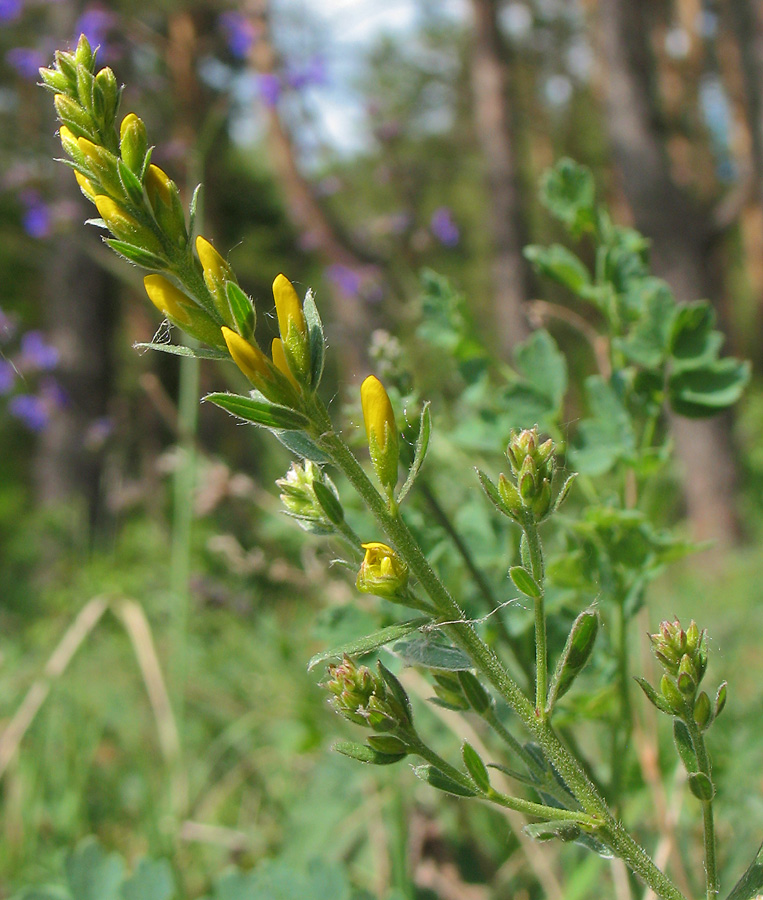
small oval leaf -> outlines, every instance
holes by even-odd
[[[414,773],[417,777],[426,782],[436,789],[461,797],[469,797],[476,796],[477,791],[454,780],[440,770],[431,765],[421,765],[413,768]]]
[[[541,588],[527,569],[522,566],[514,566],[509,569],[509,574],[515,586],[524,594],[533,599],[540,599],[543,593]]]
[[[474,782],[481,791],[487,793],[490,789],[490,782],[488,770],[480,756],[468,742],[464,742],[462,746],[462,756],[464,764],[469,774]]]

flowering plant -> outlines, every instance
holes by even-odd
[[[145,290],[161,314],[195,340],[194,346],[148,345],[166,353],[232,361],[251,384],[248,394],[214,392],[205,398],[243,421],[267,428],[299,458],[280,483],[285,510],[308,530],[340,539],[359,590],[418,613],[312,658],[310,668],[329,662],[325,686],[335,710],[367,733],[366,743],[340,741],[337,751],[368,764],[389,765],[409,757],[420,760],[413,772],[435,789],[518,812],[530,820],[525,831],[538,840],[574,841],[605,856],[618,858],[661,899],[678,900],[687,896],[653,860],[621,819],[631,727],[630,623],[642,604],[647,583],[667,562],[697,548],[655,528],[640,500],[670,455],[664,412],[694,417],[710,416],[736,402],[749,376],[748,365],[719,355],[720,339],[708,304],[678,306],[668,286],[649,274],[646,241],[633,230],[617,226],[596,199],[590,172],[564,159],[543,179],[543,201],[572,237],[591,240],[596,251],[594,272],[562,244],[526,249],[537,271],[554,280],[591,309],[599,369],[584,385],[590,412],[566,443],[561,419],[568,378],[565,361],[548,332],[538,331],[516,351],[516,369],[498,391],[485,374],[485,360],[454,323],[459,301],[442,281],[427,275],[427,293],[438,300],[439,338],[449,329],[452,355],[482,375],[478,417],[510,416],[506,473],[493,476],[479,469],[473,478],[502,519],[505,535],[517,535],[518,554],[507,561],[508,575],[521,603],[532,609],[532,659],[502,615],[513,599],[495,603],[490,585],[447,518],[439,516],[466,571],[491,605],[486,617],[471,616],[432,563],[402,511],[414,502],[433,431],[429,403],[421,403],[417,426],[402,429],[390,391],[372,374],[362,384],[360,398],[373,479],[335,425],[320,394],[326,346],[318,308],[311,291],[302,299],[282,273],[272,283],[279,332],[266,353],[255,338],[256,312],[228,263],[206,238],[195,235],[196,194],[187,220],[176,183],[151,161],[151,149],[142,119],[129,112],[116,130],[120,91],[111,69],[96,71],[94,51],[83,37],[73,53],[57,52],[55,67],[41,70],[42,82],[54,95],[63,146],[83,194],[95,204],[110,248],[147,271]],[[651,640],[665,674],[657,687],[638,679],[649,702],[672,719],[676,746],[703,814],[705,893],[709,900],[718,894],[713,804],[716,792],[705,735],[726,704],[725,683],[712,700],[699,687],[708,666],[706,634],[694,623],[664,622]],[[391,646],[396,656],[430,674],[439,706],[476,716],[490,741],[489,757],[464,740],[459,764],[447,760],[429,743],[401,677],[378,660],[375,671],[357,660]],[[585,681],[580,675],[598,650],[611,660],[618,691],[604,717],[612,759],[598,770],[575,749],[569,734],[576,717],[564,698]],[[576,608],[562,641],[550,641],[548,602],[563,589]],[[341,494],[349,486],[371,514],[361,539],[348,520]],[[754,861],[727,900],[751,900],[763,887],[763,868]],[[567,465],[578,471],[588,503],[565,522],[559,514],[576,478]],[[554,557],[544,541],[551,524],[562,532],[565,545]],[[346,483],[337,488],[323,467],[340,471]],[[598,648],[601,621],[608,627],[608,647]],[[428,339],[438,340],[437,322],[432,320]]]

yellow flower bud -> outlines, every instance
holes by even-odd
[[[205,280],[213,293],[215,289],[211,286],[216,282],[222,286],[227,280],[235,280],[231,268],[209,241],[200,235],[196,239],[196,250],[203,268]]]
[[[361,402],[371,459],[378,477],[383,486],[391,491],[397,483],[399,454],[398,433],[392,406],[385,388],[375,376],[367,376],[361,387]]]
[[[186,306],[190,301],[183,293],[163,276],[158,274],[152,274],[144,277],[144,285],[149,298],[161,313],[182,326],[191,323],[191,317]]]
[[[96,168],[102,167],[103,163],[102,155],[107,152],[86,138],[81,137],[76,140],[80,150],[89,164]]]
[[[108,196],[102,195],[96,195],[93,200],[101,217],[113,233],[119,238],[134,241],[138,233],[143,230],[137,220],[124,211],[122,207]]]
[[[84,196],[93,203],[98,192],[92,182],[75,169],[74,172],[75,178]]]
[[[228,327],[222,326],[222,333],[231,356],[238,367],[255,386],[260,387],[263,381],[271,381],[271,373],[268,360],[257,345],[249,342]]]
[[[279,274],[273,282],[273,290],[280,333],[283,340],[288,342],[290,326],[292,322],[301,335],[307,335],[307,328],[300,300],[292,284],[283,274]]]
[[[356,586],[359,591],[393,599],[395,598],[404,599],[409,576],[408,568],[406,564],[392,548],[382,542],[370,542],[361,545],[366,552],[357,577]]]
[[[225,346],[219,327],[209,315],[166,278],[158,274],[152,274],[144,277],[144,285],[149,298],[159,311],[174,324],[180,327],[188,334],[206,344],[221,349]]]
[[[125,164],[137,175],[141,174],[148,146],[146,129],[142,120],[133,113],[129,113],[122,121],[120,128],[120,153]]]
[[[271,354],[273,363],[278,370],[284,375],[295,388],[299,391],[300,387],[289,367],[284,350],[282,341],[278,338],[274,338],[271,347]]]
[[[159,199],[167,206],[172,206],[173,196],[175,188],[174,184],[167,174],[159,167],[151,164],[148,169],[145,182],[146,188],[152,207],[156,210],[156,200]],[[196,240],[198,248],[198,240],[204,240],[201,238]]]

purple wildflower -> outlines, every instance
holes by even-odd
[[[256,31],[254,23],[247,17],[238,12],[228,11],[220,15],[219,23],[225,35],[228,47],[232,55],[238,59],[246,59],[256,38]]]
[[[59,353],[57,349],[46,342],[41,332],[36,330],[27,332],[21,337],[21,361],[25,368],[36,370],[49,371],[57,366],[59,359]]]
[[[452,216],[450,209],[446,207],[439,207],[432,215],[430,222],[430,228],[432,233],[435,237],[443,246],[450,247],[454,247],[459,243],[460,237],[460,231]]]
[[[346,296],[351,297],[357,296],[360,292],[362,285],[362,276],[358,271],[342,264],[333,264],[325,269],[325,274],[328,279],[340,292]]]
[[[47,57],[38,50],[33,48],[17,47],[9,50],[6,54],[5,58],[7,63],[11,67],[21,76],[28,79],[37,79],[38,75],[38,69],[47,63]]]
[[[21,13],[23,4],[21,0],[0,0],[0,22],[9,22],[18,18]]]
[[[281,81],[278,75],[271,73],[263,73],[258,78],[258,86],[260,98],[266,107],[271,108],[276,107],[281,91]]]
[[[287,72],[287,82],[294,90],[300,90],[312,86],[319,86],[324,85],[328,82],[326,63],[323,57],[316,55],[309,59],[301,65],[290,67]]]
[[[43,399],[37,396],[26,394],[20,394],[11,398],[8,405],[10,413],[21,421],[31,430],[37,432],[44,430],[49,421],[49,410]]]
[[[51,215],[49,207],[43,201],[29,206],[25,212],[22,219],[23,227],[27,234],[34,238],[41,239],[46,237],[50,234],[51,228]]]
[[[16,375],[14,367],[11,363],[4,359],[0,358],[0,395],[8,394],[14,386]]]

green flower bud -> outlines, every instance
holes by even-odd
[[[650,635],[653,651],[663,668],[669,675],[678,680],[678,686],[688,696],[692,695],[703,678],[707,665],[707,639],[705,629],[700,630],[693,620],[686,631],[676,619],[674,622],[662,621],[658,632]]]
[[[688,654],[684,654],[679,665],[677,679],[677,684],[679,689],[684,696],[692,697],[696,691],[697,687],[697,673],[696,668]]]
[[[366,552],[357,577],[356,586],[359,591],[373,594],[393,600],[405,600],[409,575],[408,567],[393,549],[387,545],[379,542],[371,542],[361,545]]]
[[[660,682],[660,689],[662,695],[675,715],[682,716],[686,710],[686,703],[682,694],[676,685],[667,675],[663,675]]]
[[[713,719],[711,705],[708,695],[703,691],[698,695],[694,705],[693,715],[696,722],[701,730],[705,730],[711,723]]]
[[[374,674],[365,666],[358,667],[352,659],[345,656],[342,663],[329,665],[327,670],[329,678],[321,684],[331,695],[331,703],[335,710],[349,720],[379,732],[404,731],[410,728],[411,718],[407,696],[396,678],[379,664],[379,675]],[[404,752],[398,748],[391,752]],[[381,752],[389,752],[376,747]]]
[[[103,109],[98,111],[99,113],[98,117],[105,128],[111,128],[113,124],[118,109],[120,98],[120,91],[118,83],[112,70],[108,67],[100,70],[95,77],[95,84],[103,100]]]
[[[95,55],[85,34],[81,34],[74,54],[74,64],[83,66],[85,70],[92,72],[95,61]]]
[[[343,514],[338,492],[330,478],[313,462],[305,459],[304,464],[292,463],[291,467],[284,478],[279,479],[275,482],[282,490],[280,497],[288,515],[293,516],[306,531],[318,534],[329,534],[335,532],[335,525],[342,520]]]

